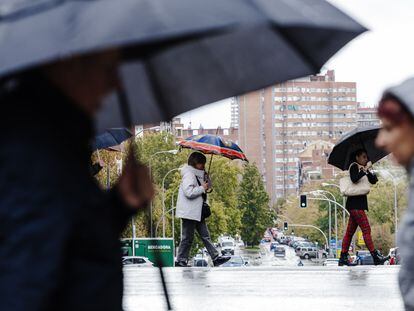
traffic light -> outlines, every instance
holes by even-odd
[[[300,208],[306,208],[307,206],[307,196],[305,195],[300,195]]]
[[[288,229],[288,222],[284,222],[284,231],[287,231]]]

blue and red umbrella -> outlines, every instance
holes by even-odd
[[[219,155],[223,156],[232,160],[239,159],[244,161],[248,161],[246,156],[237,144],[229,140],[226,140],[219,136],[206,134],[208,135],[195,135],[187,138],[179,143],[179,146],[183,148],[188,148],[194,150],[199,151],[205,154]]]

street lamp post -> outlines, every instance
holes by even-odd
[[[333,199],[335,201],[334,208],[335,215],[334,219],[335,223],[335,244],[337,248],[338,236],[338,230],[337,207],[337,202],[335,197],[331,192],[324,190],[317,190],[317,192],[322,193],[326,193],[330,195]]]
[[[327,187],[335,187],[339,189],[340,191],[340,186],[336,184],[326,183],[322,183],[322,186]],[[346,225],[346,213],[344,209],[343,212],[343,227],[345,231]],[[342,196],[342,205],[345,206],[346,202],[345,196],[343,194]]]
[[[155,131],[160,129],[160,126],[156,126],[154,127],[143,129],[137,132],[134,137],[136,140],[137,136],[146,131]],[[131,218],[132,228],[133,242],[134,244],[134,240],[136,237],[136,233],[135,218],[133,215]],[[150,227],[151,237],[152,235],[152,202],[151,200],[150,207]],[[151,169],[149,166],[150,173],[151,175]],[[133,246],[133,252],[135,248]]]
[[[160,154],[171,154],[175,155],[179,152],[178,151],[177,149],[171,149],[173,150],[158,151],[151,155],[149,159],[149,171],[151,178],[152,176],[152,161],[154,157]],[[150,229],[151,237],[154,237],[153,226],[153,202],[151,199],[150,206]]]
[[[169,170],[164,176],[162,182],[163,199],[162,200],[162,212],[163,230],[163,236],[165,239],[165,212],[166,214],[165,207],[165,194],[166,196],[165,185],[164,187],[165,183],[166,177],[172,172],[180,170],[180,168],[176,168]]]
[[[328,202],[336,204],[338,206],[344,210],[348,216],[350,216],[349,212],[346,210],[344,206],[337,202],[333,200],[329,199],[325,196],[323,197],[325,198],[309,198],[309,200],[317,200],[328,201]]]
[[[332,236],[332,228],[331,211],[331,200],[328,199],[327,196],[324,195],[315,191],[311,191],[313,192],[309,192],[309,194],[320,195],[324,196],[326,201],[328,202],[328,220],[329,218],[328,225],[328,234],[329,242],[330,243]],[[329,253],[331,255],[332,255],[332,251],[329,243]],[[310,198],[311,200],[313,199],[311,198]],[[305,192],[304,194],[306,194]]]
[[[316,191],[312,191],[311,194],[314,194],[322,196],[328,201],[329,207],[328,212],[329,218],[329,222],[328,227],[329,227],[328,231],[329,243],[329,254],[332,255],[332,249],[330,246],[331,241],[332,237],[332,210],[331,203],[327,196],[321,193]]]

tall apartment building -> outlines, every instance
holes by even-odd
[[[357,112],[357,122],[359,127],[363,127],[378,126],[381,124],[379,117],[378,119],[377,111],[377,107],[372,107],[366,106],[362,103],[358,103]]]
[[[251,162],[255,162],[260,170],[268,192],[274,202],[278,199],[298,192],[300,184],[300,165],[298,156],[312,142],[323,140],[333,143],[345,133],[357,126],[357,120],[356,82],[336,82],[334,71],[329,71],[325,74],[307,77],[290,81],[250,93],[236,98],[239,113],[238,124],[239,144]]]
[[[230,127],[233,128],[238,128],[239,124],[239,107],[237,99],[237,98],[232,97],[231,100],[230,106],[231,108],[231,120]]]

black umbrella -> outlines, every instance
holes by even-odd
[[[375,126],[373,127],[357,128],[347,133],[337,142],[329,156],[328,163],[337,167],[343,170],[348,170],[351,163],[355,162],[355,152],[361,149],[366,149],[369,160],[373,163],[377,162],[389,153],[376,147],[375,140],[381,127]]]
[[[133,136],[131,132],[127,129],[125,128],[111,128],[113,129],[108,129],[102,134],[98,135],[95,137],[95,141],[93,142],[92,147],[94,150],[105,149],[111,147],[113,147],[119,145],[126,140],[132,137]]]
[[[141,59],[125,65],[122,70],[127,99],[131,104],[131,116],[133,123],[139,124],[155,122],[161,120],[168,120],[181,113],[214,101],[258,89],[281,81],[317,73],[323,64],[340,48],[359,34],[365,31],[363,27],[323,0],[291,0],[279,1],[257,0],[227,0],[220,2],[219,16],[230,15],[234,25],[224,31],[220,31],[156,49],[143,50]],[[114,95],[102,111],[97,125],[100,129],[119,126],[122,122],[120,107],[114,104],[117,100]],[[228,13],[233,11],[237,17]],[[213,0],[212,7],[216,5]]]
[[[0,77],[75,55],[94,52],[113,47],[124,47],[124,57],[141,60],[122,69],[129,101],[132,105],[132,122],[136,124],[166,120],[183,112],[220,99],[240,94],[286,80],[316,73],[335,52],[366,29],[324,0],[208,0],[125,0],[121,2],[109,0],[70,1],[58,0],[8,1],[0,2]],[[119,105],[108,105],[99,118],[99,127],[102,133],[106,128],[123,127]]]

